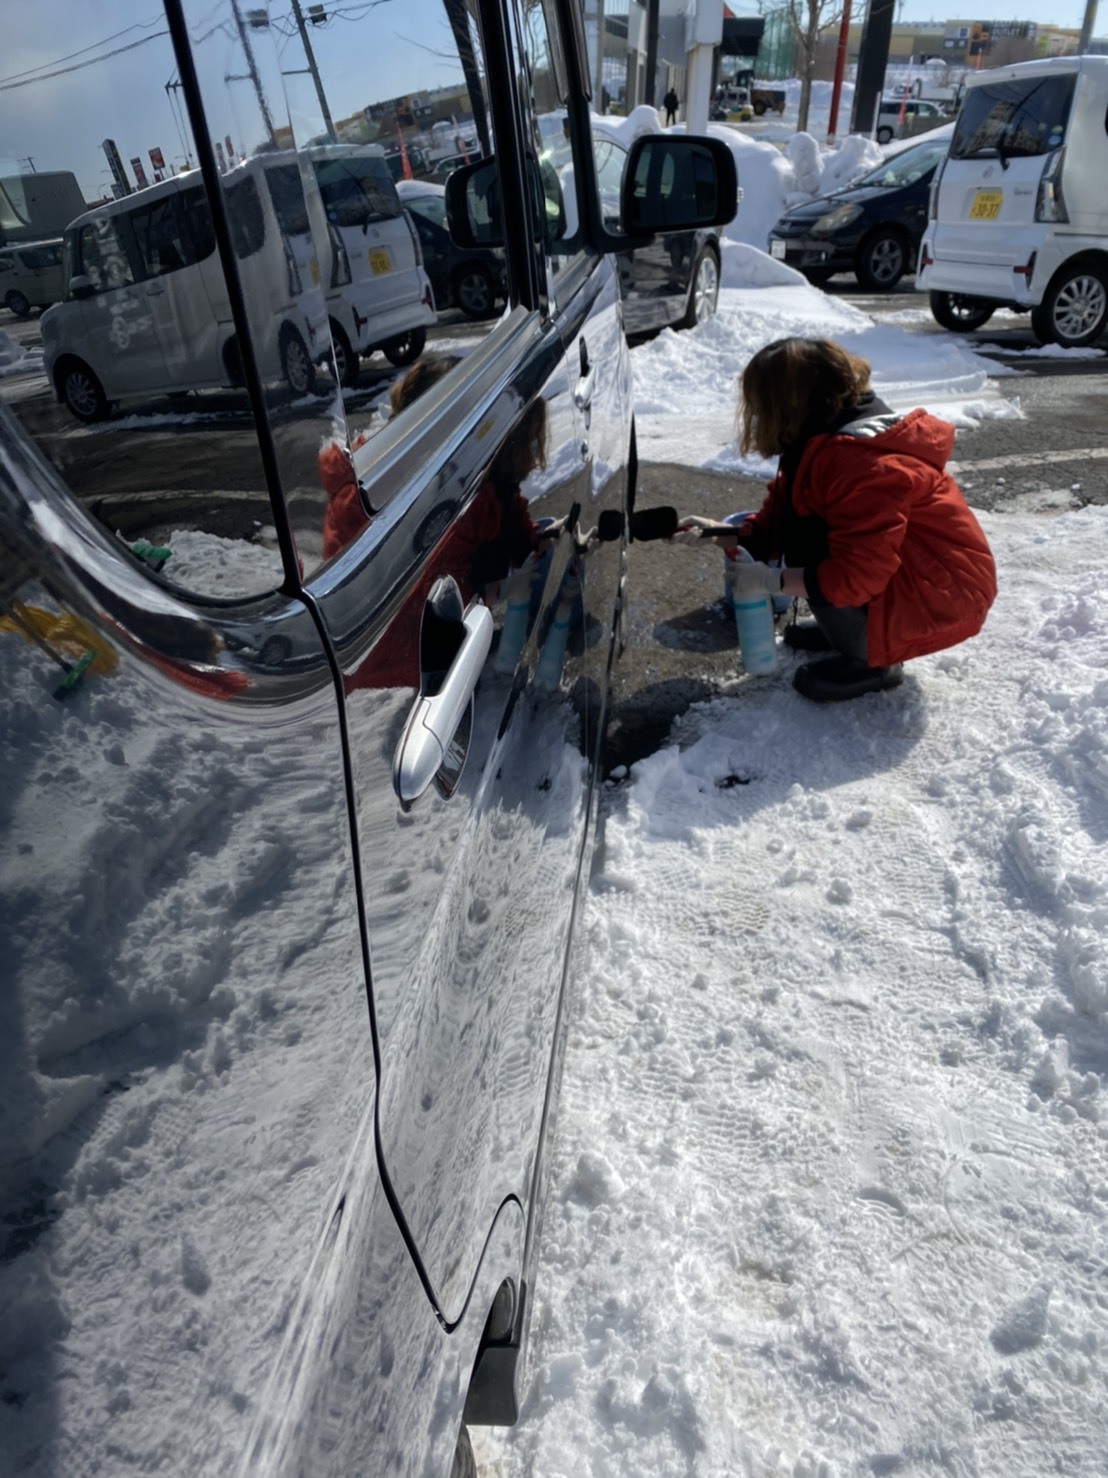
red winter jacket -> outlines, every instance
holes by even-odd
[[[813,435],[803,449],[789,490],[780,470],[745,542],[758,557],[805,563],[789,555],[797,527],[819,528],[823,557],[806,567],[807,586],[834,607],[867,606],[867,656],[871,666],[885,666],[953,646],[980,631],[996,593],[995,565],[986,538],[945,465],[955,440],[952,427],[919,408],[871,436],[843,432]]]

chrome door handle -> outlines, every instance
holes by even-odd
[[[443,681],[434,693],[422,694],[417,700],[408,720],[394,759],[393,782],[401,804],[409,808],[426,791],[447,758],[450,746],[466,712],[490,649],[494,627],[492,614],[486,605],[475,603],[465,612],[462,622],[465,634]]]
[[[590,409],[593,396],[595,380],[595,372],[589,368],[578,380],[574,397],[577,410],[584,411]]]

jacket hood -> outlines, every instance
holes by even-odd
[[[955,436],[954,428],[920,407],[890,422],[888,417],[863,418],[848,425],[835,434],[870,440],[876,451],[885,454],[910,456],[925,461],[940,471],[944,468],[953,448]]]

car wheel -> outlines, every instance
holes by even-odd
[[[102,420],[108,413],[109,405],[101,384],[93,372],[81,360],[71,359],[64,362],[58,372],[58,382],[62,397],[71,414],[81,422],[90,423]]]
[[[426,329],[419,328],[393,338],[381,345],[382,351],[390,362],[397,367],[407,366],[415,361],[422,352],[426,342]]]
[[[471,264],[460,267],[452,278],[453,296],[458,306],[465,315],[472,319],[488,318],[494,310],[496,298],[496,289],[491,273],[479,264]]]
[[[855,274],[861,286],[867,290],[884,292],[891,291],[901,279],[908,266],[908,252],[904,237],[897,231],[889,229],[875,231],[862,242],[855,259]]]
[[[817,287],[823,287],[834,274],[831,269],[819,267],[804,267],[799,269],[810,284]]]
[[[1051,283],[1040,305],[1032,309],[1031,318],[1032,329],[1040,343],[1054,343],[1064,347],[1080,347],[1094,343],[1103,333],[1108,322],[1108,276],[1102,268],[1089,264],[1075,263],[1064,268]]]
[[[760,117],[764,115],[767,110],[767,104],[762,100],[756,100],[753,104],[753,110],[756,115]]]
[[[460,1430],[451,1470],[450,1478],[478,1478],[476,1462],[472,1447],[471,1441],[467,1427],[463,1425]]]
[[[930,306],[934,318],[939,325],[951,331],[969,332],[981,327],[989,320],[995,310],[996,304],[990,300],[961,294],[938,291],[932,291],[929,296]]]
[[[882,125],[877,128],[876,133],[876,140],[878,144],[884,145],[890,142],[893,137],[893,129],[887,125]]]
[[[712,247],[704,247],[696,260],[691,278],[688,304],[681,326],[690,329],[714,316],[717,306],[719,286],[719,261]]]
[[[334,368],[339,384],[348,389],[357,386],[360,376],[360,359],[353,349],[345,332],[337,322],[330,320],[330,324],[334,361]]]
[[[315,383],[315,369],[301,334],[289,324],[281,332],[280,344],[281,364],[284,377],[290,389],[297,396],[310,395]]]
[[[31,303],[23,293],[13,289],[6,294],[5,304],[16,317],[23,318],[29,316],[31,309]]]

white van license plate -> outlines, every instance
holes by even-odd
[[[775,239],[770,242],[770,256],[776,259],[784,260],[786,256],[786,244],[783,240]]]
[[[979,190],[975,191],[975,196],[969,211],[969,220],[991,220],[998,218],[1003,198],[1003,192],[998,190]]]
[[[391,260],[387,250],[369,250],[368,255],[369,264],[374,275],[380,275],[391,271]]]

